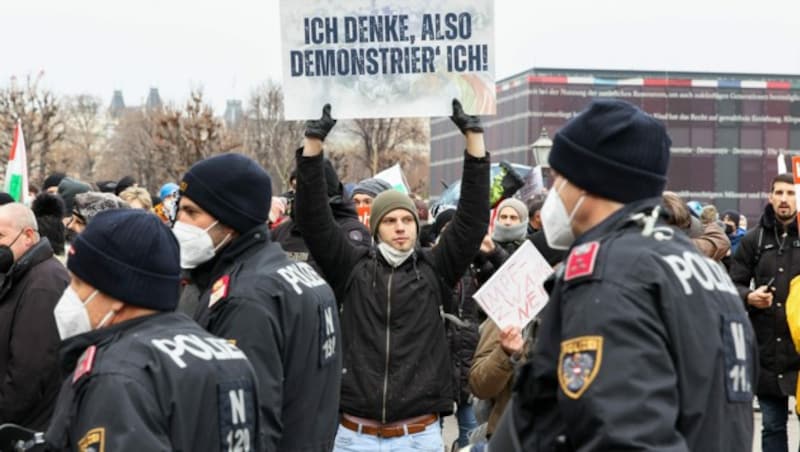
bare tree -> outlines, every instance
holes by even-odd
[[[3,141],[3,148],[8,149],[11,145],[10,132],[15,127],[17,120],[21,122],[26,143],[29,168],[34,169],[31,173],[31,180],[42,181],[46,176],[51,165],[51,151],[54,145],[62,140],[65,135],[65,127],[61,112],[61,106],[58,99],[53,92],[39,85],[44,73],[40,72],[36,77],[26,76],[24,85],[19,84],[16,77],[12,77],[10,85],[4,89],[0,90],[0,130],[4,130]],[[0,160],[4,165],[7,160],[7,153],[1,153]]]
[[[380,119],[356,119],[346,123],[345,131],[358,139],[360,143],[362,152],[359,157],[374,176],[380,169],[394,163],[399,151],[409,151],[411,147],[427,139],[426,129],[421,119],[412,118],[382,118]]]
[[[245,120],[244,148],[272,174],[274,182],[281,182],[273,188],[284,190],[288,187],[289,177],[295,165],[294,150],[301,145],[304,129],[304,123],[297,121],[284,121],[284,101],[283,92],[280,86],[270,81],[257,88],[251,94]]]
[[[103,116],[101,112],[101,101],[98,97],[87,94],[83,94],[66,98],[64,111],[65,125],[65,134],[63,142],[53,153],[52,161],[56,169],[78,174],[81,179],[88,180],[94,180],[96,167],[103,154],[106,144]]]

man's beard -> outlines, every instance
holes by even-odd
[[[796,210],[788,215],[784,216],[785,215],[778,214],[776,211],[776,217],[782,222],[788,222],[794,219],[797,213]]]

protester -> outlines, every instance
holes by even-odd
[[[731,244],[731,254],[735,254],[741,240],[747,232],[745,229],[740,227],[741,215],[740,213],[734,210],[724,211],[722,220],[725,225],[725,232],[728,237]]]
[[[634,450],[750,451],[753,431],[752,389],[756,376],[755,338],[733,284],[720,267],[701,257],[684,234],[679,234],[660,220],[660,206],[670,156],[670,140],[663,125],[630,103],[617,100],[597,100],[556,133],[549,160],[555,180],[542,209],[543,230],[551,247],[570,249],[563,270],[548,287],[551,297],[544,309],[531,357],[522,367],[509,408],[492,435],[490,450]]]
[[[135,186],[132,186],[119,193],[119,198],[128,204],[132,209],[141,209],[149,211],[153,208],[153,201],[149,193],[143,188]]]
[[[183,314],[174,313],[179,293],[179,248],[171,232],[155,216],[131,209],[100,212],[73,243],[67,264],[72,276],[71,283],[59,301],[54,313],[62,343],[63,369],[71,373],[63,383],[52,422],[45,436],[49,445],[56,450],[134,451],[177,450],[264,450],[260,441],[262,432],[257,413],[258,398],[255,375],[244,354],[235,345],[207,333]]]
[[[684,231],[691,239],[698,251],[705,256],[716,261],[722,261],[729,252],[731,244],[724,232],[714,220],[704,224],[697,218],[692,215],[689,206],[674,192],[665,191],[662,196],[662,201],[667,213],[666,222]]]
[[[527,224],[524,219],[528,218],[528,210],[526,205],[521,201],[515,198],[507,198],[500,203],[497,208],[497,215],[495,221],[492,235],[492,239],[495,244],[502,247],[509,254],[513,254],[520,245],[526,240],[527,230]]]
[[[65,208],[63,215],[65,224],[71,218],[71,214],[73,210],[73,205],[74,199],[77,194],[83,193],[91,191],[91,186],[87,184],[69,177],[63,177],[59,183],[57,193],[61,197],[64,202]]]
[[[63,200],[58,195],[47,192],[42,192],[32,202],[31,209],[35,216],[40,236],[47,238],[52,248],[54,253],[60,260],[64,259],[65,251],[65,234],[66,228],[62,220],[63,213],[65,209]]]
[[[372,242],[369,232],[359,219],[352,202],[343,198],[343,187],[331,162],[326,159],[324,165],[325,186],[328,198],[328,206],[337,224],[354,245],[369,247]],[[284,221],[271,232],[272,240],[279,243],[284,251],[293,259],[299,262],[305,262],[312,266],[321,275],[321,269],[309,252],[308,247],[300,230],[294,218],[290,218]],[[297,210],[297,202],[296,197],[294,203]]]
[[[61,182],[66,176],[66,174],[62,172],[55,172],[45,178],[42,188],[42,192],[47,192],[53,194],[59,194],[59,186]]]
[[[296,219],[312,255],[335,290],[342,314],[345,358],[342,383],[341,421],[336,440],[336,451],[373,450],[408,447],[413,442],[418,449],[440,450],[444,449],[438,416],[452,412],[454,396],[450,355],[440,311],[448,308],[450,291],[464,273],[475,254],[488,227],[489,166],[479,117],[465,115],[459,102],[454,100],[452,119],[466,137],[467,147],[464,163],[461,196],[454,218],[439,239],[438,245],[430,250],[416,248],[419,226],[416,208],[407,195],[391,190],[380,193],[373,201],[369,230],[377,244],[371,247],[355,247],[337,226],[327,204],[324,181],[323,141],[337,121],[330,117],[330,105],[323,107],[322,119],[306,123],[304,147],[297,154],[298,181]]]
[[[57,354],[59,339],[52,312],[69,280],[66,270],[53,256],[53,251],[47,239],[40,238],[34,213],[23,204],[11,203],[0,207],[0,376],[0,419],[4,423],[14,423],[37,431],[46,427],[51,415],[61,381]]]
[[[527,207],[529,215],[528,222],[528,236],[542,229],[541,216],[541,209],[545,200],[538,197],[529,199],[527,203]]]
[[[211,333],[236,343],[252,362],[259,381],[259,415],[265,424],[266,451],[329,451],[332,447],[337,425],[341,371],[341,342],[334,294],[323,279],[308,265],[290,260],[277,243],[271,243],[267,224],[271,195],[271,179],[264,169],[251,159],[239,154],[222,154],[202,160],[191,167],[182,179],[178,215],[173,230],[180,244],[181,268],[188,270],[189,279],[181,300],[184,310],[194,311],[194,319]]]
[[[715,206],[709,204],[709,205],[704,206],[700,215],[700,221],[704,226],[710,223],[713,223],[719,221],[719,215],[718,211]]]
[[[66,226],[71,231],[76,235],[82,232],[97,214],[103,211],[111,209],[126,209],[131,207],[127,203],[118,197],[110,193],[94,192],[87,192],[76,195],[73,203],[72,216]]]
[[[785,304],[788,297],[791,279],[800,273],[800,249],[796,246],[798,234],[795,185],[792,175],[787,173],[776,176],[772,182],[767,204],[758,226],[746,233],[741,240],[730,269],[730,275],[737,287],[747,310],[758,339],[760,367],[756,392],[762,413],[762,427],[761,442],[763,452],[787,451],[788,397],[795,395],[800,367],[800,354],[795,350],[787,321]],[[751,289],[751,279],[755,285],[755,289]]]
[[[368,178],[359,182],[353,190],[351,196],[356,209],[363,207],[370,207],[377,196],[384,191],[392,189],[392,186],[387,182],[381,179],[375,178]]]

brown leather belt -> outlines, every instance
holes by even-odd
[[[438,415],[431,414],[389,424],[377,425],[373,425],[361,423],[348,419],[348,415],[343,415],[340,422],[343,427],[364,434],[385,438],[401,437],[407,434],[415,434],[423,431],[430,425],[438,421]]]

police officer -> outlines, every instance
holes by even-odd
[[[543,312],[536,344],[517,381],[513,399],[491,441],[489,450],[562,451],[658,450],[663,451],[750,451],[753,431],[752,404],[757,358],[754,336],[737,291],[721,266],[699,255],[687,237],[662,223],[659,202],[666,180],[670,141],[662,124],[629,103],[615,100],[600,100],[565,125],[556,135],[549,159],[555,178],[542,210],[543,227],[550,247],[570,250],[550,289],[550,300]]]
[[[243,352],[223,339],[212,337],[184,314],[173,313],[179,297],[179,246],[168,228],[155,215],[135,210],[110,210],[100,213],[74,241],[67,262],[72,280],[54,310],[57,328],[62,339],[63,370],[68,373],[60,391],[53,419],[45,436],[49,446],[57,450],[101,451],[190,450],[257,450],[260,433],[256,377]]]
[[[180,185],[179,211],[173,230],[181,246],[181,266],[188,271],[189,283],[182,296],[184,306],[194,308],[194,318],[211,333],[235,342],[252,362],[259,380],[260,415],[266,424],[267,450],[292,451],[329,451],[332,447],[338,423],[339,385],[341,374],[341,345],[337,311],[333,291],[308,263],[291,261],[277,243],[270,241],[267,223],[271,199],[271,179],[262,167],[250,158],[237,154],[223,154],[195,163],[184,176]]]

